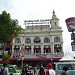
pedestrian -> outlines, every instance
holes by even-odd
[[[34,65],[33,67],[34,75],[35,75],[36,71],[36,67]]]
[[[39,75],[39,66],[37,66],[36,71],[36,75]]]
[[[61,74],[62,75],[69,75],[68,67],[66,66],[64,66],[62,71]]]
[[[45,75],[44,67],[42,66],[41,65],[39,72],[39,74],[37,75]]]
[[[27,73],[27,68],[24,66],[22,70],[22,71],[21,75],[26,75]]]
[[[29,65],[27,63],[25,66],[27,70],[29,69]]]
[[[53,67],[51,63],[50,63],[47,65],[48,69],[47,71],[46,69],[46,75],[57,75],[56,71],[52,69],[54,68],[51,67]]]
[[[0,75],[9,75],[8,68],[6,63],[3,63],[3,67],[1,68],[1,72],[2,74]]]
[[[26,75],[25,72],[25,71],[23,67],[21,75]]]

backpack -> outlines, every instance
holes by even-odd
[[[4,75],[4,69],[6,68],[1,68],[1,70],[0,75]]]
[[[66,71],[62,71],[61,74],[62,75],[66,75]]]

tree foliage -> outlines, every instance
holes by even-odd
[[[11,57],[11,56],[7,54],[3,54],[3,58],[2,61],[6,61],[10,59]]]
[[[11,36],[11,39],[14,37],[18,36],[21,30],[21,26],[19,25],[18,24],[18,20],[16,18],[15,20],[11,18],[10,14],[5,11],[3,11],[1,15],[0,13],[0,42],[5,43],[8,41],[12,41],[9,39]]]

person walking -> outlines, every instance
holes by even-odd
[[[39,72],[39,74],[37,75],[45,75],[44,67],[42,66],[41,65]]]
[[[66,66],[64,66],[62,71],[61,74],[62,75],[69,75],[68,67]]]
[[[33,66],[34,75],[36,74],[36,68],[37,67]]]
[[[22,71],[21,75],[30,75],[29,70],[29,66],[25,65],[22,70]]]
[[[8,68],[6,63],[3,63],[3,67],[1,69],[2,73],[1,71],[2,74],[0,75],[9,75],[9,73]]]
[[[27,69],[24,67],[23,67],[21,75],[26,75],[27,73]]]
[[[39,75],[39,66],[37,66],[36,71],[36,75]]]
[[[46,69],[46,75],[57,75],[56,71],[52,69],[54,68],[51,67],[53,67],[51,63],[50,63],[47,65],[48,69],[47,71]]]

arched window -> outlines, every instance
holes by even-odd
[[[54,40],[54,42],[60,42],[60,38],[59,37],[55,37]]]
[[[50,43],[50,39],[46,37],[44,40],[44,43]]]
[[[16,38],[15,43],[18,44],[16,43],[21,43],[21,39],[20,38]]]
[[[26,38],[25,43],[31,43],[31,39],[30,38]]]
[[[34,39],[34,43],[40,43],[41,41],[39,37],[35,37]]]

